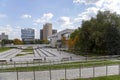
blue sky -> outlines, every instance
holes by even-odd
[[[120,1],[118,0],[0,0],[0,33],[4,32],[9,35],[9,39],[20,38],[21,34],[21,28],[31,28],[35,29],[35,37],[38,38],[39,38],[39,30],[42,29],[44,23],[49,22],[50,22],[53,24],[53,28],[58,30],[59,31],[67,28],[74,29],[75,29],[81,25],[81,21],[84,20],[88,20],[96,15],[98,10],[104,11],[105,10],[110,10],[119,14],[120,14]]]

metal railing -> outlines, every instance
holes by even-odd
[[[75,64],[68,61],[65,62],[43,62],[45,63],[39,62],[32,62],[16,63],[18,62],[2,63],[0,65],[0,78],[1,78],[0,80],[62,80],[60,79],[66,80],[79,78],[83,78],[96,77],[101,76],[116,75],[120,75],[120,65],[119,60],[117,64],[107,64],[102,61],[95,61],[95,62],[93,61],[90,65],[88,60],[88,62],[75,62]],[[97,66],[99,65],[95,65],[98,63],[102,63],[104,64]]]

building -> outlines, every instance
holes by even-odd
[[[57,30],[53,29],[52,31],[52,35],[53,34],[57,33]]]
[[[66,29],[64,30],[50,36],[48,36],[48,38],[50,41],[51,48],[52,47],[63,47],[61,45],[62,39],[64,36],[66,40],[69,40],[71,33],[75,32],[74,31],[74,29]],[[67,46],[66,45],[66,47],[67,47]]]
[[[51,23],[47,23],[43,25],[43,40],[47,40],[47,37],[51,35],[52,35],[52,24]]]
[[[0,41],[1,40],[5,39],[8,40],[8,35],[5,35],[5,33],[1,33],[0,37]]]
[[[52,30],[52,24],[51,23],[47,23],[43,25],[43,29],[40,30],[40,39],[43,40],[48,40],[48,36],[52,35],[53,34],[57,33],[57,30],[53,29],[55,30]]]
[[[22,41],[28,44],[32,43],[34,41],[35,37],[35,33],[34,29],[28,28],[24,29],[21,29],[21,35]]]
[[[41,28],[40,33],[40,39],[43,40],[43,30]]]

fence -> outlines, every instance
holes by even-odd
[[[96,77],[101,76],[116,75],[120,75],[120,64],[118,61],[117,64],[111,65],[113,64],[107,64],[102,61],[98,61],[94,62],[90,61],[93,63],[89,64],[91,62],[82,62],[80,63],[76,62],[71,64],[72,63],[67,62],[63,63],[65,62],[53,62],[47,63],[49,62],[44,63],[38,62],[33,62],[19,63],[13,62],[9,63],[5,62],[7,63],[1,63],[0,66],[0,80],[62,80],[60,79],[66,80],[70,79],[83,78]],[[102,63],[100,62],[104,63],[100,65],[99,66],[95,64]]]

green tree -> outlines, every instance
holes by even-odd
[[[15,45],[20,45],[24,43],[19,39],[14,39],[13,42]]]
[[[109,11],[105,11],[103,12],[99,11],[95,18],[91,18],[90,20],[84,21],[82,23],[81,28],[80,28],[77,30],[78,32],[75,31],[71,37],[71,39],[73,39],[75,35],[76,37],[78,34],[78,39],[76,43],[78,43],[75,45],[80,48],[79,49],[83,52],[96,53],[102,54],[100,53],[105,54],[103,53],[110,54],[120,54],[119,52],[120,48],[120,15],[115,14],[117,13],[112,13]],[[77,49],[76,47],[74,48]]]

